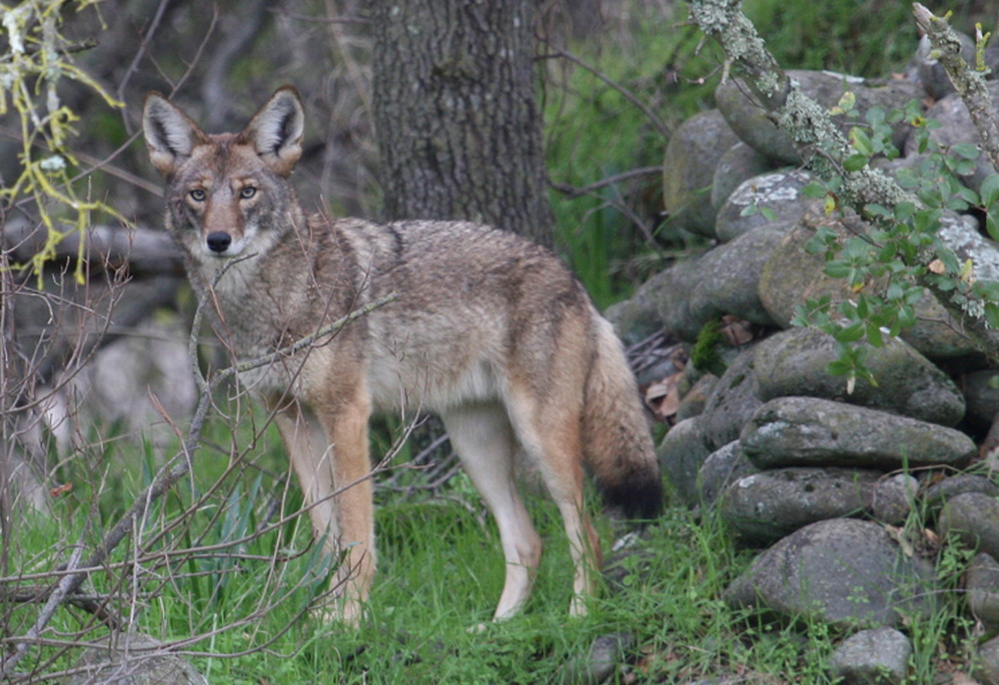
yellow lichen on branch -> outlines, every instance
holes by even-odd
[[[45,245],[32,258],[29,264],[13,268],[31,268],[41,278],[42,267],[55,253],[57,244],[70,233],[79,232],[82,258],[85,234],[93,213],[118,214],[104,203],[82,195],[75,186],[70,172],[78,164],[67,146],[68,139],[75,135],[74,122],[78,120],[74,112],[60,102],[58,84],[64,78],[79,82],[99,93],[110,107],[122,106],[95,81],[73,63],[65,47],[67,43],[59,32],[61,14],[71,5],[78,11],[95,4],[95,0],[37,0],[10,7],[0,4],[0,24],[10,49],[0,60],[0,115],[6,114],[12,106],[19,118],[21,147],[19,155],[21,173],[13,183],[0,189],[0,200],[7,206],[19,205],[30,209],[47,231]],[[77,259],[76,278],[82,283],[84,276],[84,260]]]

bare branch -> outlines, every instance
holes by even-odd
[[[46,597],[46,603],[33,625],[24,636],[9,640],[17,644],[12,655],[0,658],[0,673],[9,677],[33,644],[37,644],[41,632],[51,619],[57,607],[78,593],[82,585],[92,572],[103,568],[113,550],[144,520],[151,505],[190,472],[193,456],[200,442],[203,429],[209,414],[215,389],[223,382],[237,373],[271,363],[287,355],[305,349],[324,337],[334,334],[353,321],[396,299],[397,295],[393,293],[346,315],[320,329],[313,334],[261,359],[249,360],[223,370],[202,384],[199,400],[180,452],[161,469],[152,482],[134,501],[130,508],[106,534],[88,557],[82,561],[83,543],[78,544],[55,584],[40,595]],[[398,451],[398,447],[390,451],[368,477],[383,469]],[[269,527],[274,530],[285,522],[281,521]],[[357,484],[346,483],[337,492]],[[199,313],[204,307],[204,300],[199,307]],[[253,532],[250,537],[258,536],[260,532]],[[195,327],[191,337],[198,335]],[[188,555],[198,550],[186,550]]]
[[[619,183],[637,177],[656,174],[662,174],[663,170],[663,166],[651,166],[633,169],[601,179],[601,180],[582,187],[578,187],[563,183],[551,182],[550,185],[556,190],[563,193],[572,198],[590,194],[605,187]]]
[[[629,102],[639,109],[649,120],[666,140],[670,139],[671,133],[669,128],[648,105],[628,89],[615,81],[599,69],[591,65],[584,60],[562,49],[553,46],[554,54],[571,62],[581,67],[618,92]]]

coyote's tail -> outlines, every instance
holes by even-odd
[[[663,488],[657,456],[636,388],[633,374],[627,362],[624,351],[609,322],[600,317],[595,317],[597,344],[586,387],[582,431],[585,460],[595,478],[608,508],[619,510],[626,518],[648,520],[660,515],[663,504]]]

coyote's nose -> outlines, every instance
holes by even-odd
[[[206,239],[207,246],[212,251],[218,253],[224,253],[228,248],[233,240],[227,232],[216,231],[209,234]]]

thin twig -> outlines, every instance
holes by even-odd
[[[160,0],[152,20],[131,62],[121,80],[116,91],[116,96],[119,101],[124,100],[124,91],[132,75],[137,71],[138,65],[146,53],[147,46],[151,38],[157,31],[167,6],[170,0]]]
[[[150,506],[190,472],[193,455],[197,448],[211,405],[213,393],[220,383],[241,371],[272,363],[276,359],[314,344],[316,340],[335,333],[353,321],[396,299],[397,295],[393,293],[346,315],[290,346],[258,360],[251,360],[228,368],[214,375],[202,385],[198,403],[180,452],[163,467],[151,483],[135,500],[130,508],[106,534],[90,555],[81,563],[83,551],[82,540],[64,568],[65,573],[46,594],[46,603],[36,620],[25,636],[7,640],[17,643],[13,653],[5,658],[0,655],[0,675],[10,676],[52,618],[57,607],[78,591],[91,572],[102,568],[111,553],[136,527],[137,523],[143,521]],[[398,447],[389,453],[367,478],[385,466],[398,451]],[[334,495],[356,484],[347,482]],[[198,312],[204,308],[204,299],[199,305]],[[236,622],[241,625],[250,620]]]
[[[289,346],[259,358],[240,363],[227,370],[236,373],[241,373],[267,365],[300,351],[315,344],[317,340],[334,334],[356,319],[366,315],[377,309],[390,303],[398,298],[398,294],[393,292],[364,306],[333,322]]]
[[[634,169],[610,176],[585,186],[579,187],[564,183],[552,182],[550,184],[554,189],[573,198],[585,195],[590,194],[607,186],[612,185],[640,176],[658,174],[662,174],[664,169],[662,166],[649,166]]]
[[[26,655],[30,646],[28,641],[36,639],[51,619],[58,607],[68,595],[76,592],[78,584],[75,588],[77,575],[71,574],[62,578],[50,593],[44,606],[33,624],[26,633],[24,642],[17,644],[12,655],[7,656],[0,653],[0,673],[5,677],[10,676],[18,664]],[[85,525],[80,540],[74,548],[67,565],[71,569],[77,568],[83,552],[83,540],[89,528],[89,524]]]
[[[672,131],[658,116],[651,108],[633,93],[600,70],[582,59],[568,52],[557,47],[553,47],[555,54],[578,65],[618,92],[628,101],[638,108],[652,123],[666,141],[671,137]]]

